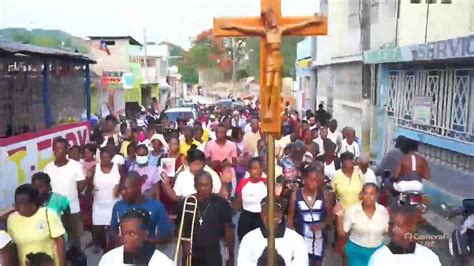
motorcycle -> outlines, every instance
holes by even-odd
[[[474,199],[463,199],[461,207],[453,207],[448,205],[442,204],[441,207],[443,210],[447,211],[447,215],[446,219],[449,220],[453,219],[454,217],[461,216],[463,217],[460,224],[458,229],[453,230],[450,237],[449,242],[449,251],[451,255],[456,260],[462,265],[474,265]]]
[[[381,177],[380,195],[378,200],[380,204],[387,208],[389,204],[390,190],[391,190],[388,184],[389,184],[389,178],[391,174],[391,171],[388,169],[384,169],[383,173]]]
[[[391,203],[390,197],[394,200],[398,206],[407,205],[415,206],[418,210],[417,215],[418,221],[423,222],[423,218],[422,215],[426,213],[428,209],[428,205],[430,200],[428,196],[422,192],[422,183],[417,181],[403,181],[396,183],[390,177],[391,173],[389,169],[385,169],[382,176],[381,187],[381,191],[379,200],[380,204],[384,205],[388,209],[394,205],[389,204]],[[399,186],[403,182],[407,183],[402,186]]]

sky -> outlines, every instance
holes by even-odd
[[[260,11],[260,0],[0,0],[0,28],[13,27],[59,29],[80,37],[93,36],[106,36],[129,35],[142,42],[145,28],[148,41],[168,41],[186,48],[190,46],[190,37],[195,36],[204,30],[211,29],[213,17],[226,16],[258,16]],[[318,0],[282,0],[282,15],[313,15],[318,9]]]

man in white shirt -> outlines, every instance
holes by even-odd
[[[211,168],[205,164],[205,154],[200,150],[193,150],[188,153],[188,167],[182,172],[177,175],[176,180],[172,187],[168,176],[162,176],[163,180],[164,189],[165,189],[169,197],[175,201],[178,201],[183,198],[196,193],[194,181],[194,175],[202,170],[203,170],[211,174],[213,185],[212,192],[218,194],[221,190],[222,184],[219,175]]]
[[[70,203],[70,208],[71,212],[69,222],[70,220],[69,230],[68,234],[70,237],[73,247],[80,248],[80,243],[79,239],[82,233],[82,218],[79,204],[78,191],[83,191],[86,186],[91,183],[92,178],[94,175],[93,171],[86,174],[84,174],[81,164],[76,161],[67,159],[67,154],[69,142],[63,138],[58,138],[53,143],[53,151],[55,158],[55,160],[47,164],[43,171],[50,176],[52,190],[53,192],[66,196]]]
[[[326,127],[321,127],[319,130],[319,137],[312,141],[316,143],[317,143],[319,148],[319,152],[318,156],[324,155],[324,141],[327,139],[329,139],[328,134],[329,136],[329,129]],[[333,141],[334,144],[338,144],[337,143]]]
[[[338,125],[337,120],[333,119],[329,121],[328,125],[329,129],[328,134],[328,138],[336,144],[340,144],[343,138],[341,131],[337,130]]]
[[[342,140],[340,149],[339,154],[339,158],[342,153],[349,152],[353,154],[356,160],[360,157],[360,149],[359,145],[355,140],[355,131],[353,128],[347,127],[346,130],[346,138]]]
[[[368,156],[364,155],[363,155],[359,158],[358,163],[358,165],[360,170],[362,173],[364,179],[364,183],[371,183],[378,184],[378,181],[376,176],[373,170],[370,168],[369,167],[370,160]]]
[[[189,168],[178,174],[173,189],[178,197],[186,197],[195,193],[196,191],[194,185],[194,176],[191,172]],[[213,182],[213,193],[219,193],[221,188],[221,181],[219,176],[213,169],[206,165],[202,169],[207,172],[211,175]]]
[[[147,211],[140,209],[133,209],[125,214],[120,221],[120,230],[124,245],[111,250],[103,255],[98,265],[101,266],[139,265],[162,266],[173,265],[173,262],[165,255],[155,248],[157,247],[148,241],[148,233],[144,226],[151,219]]]
[[[415,206],[403,205],[401,208],[393,210],[391,219],[392,225],[390,231],[391,243],[380,248],[372,255],[368,266],[396,266],[400,265],[409,266],[441,266],[438,256],[432,251],[426,247],[416,243],[414,237],[416,233],[417,218]]]
[[[308,265],[308,256],[305,242],[302,236],[293,230],[285,227],[281,222],[282,218],[281,205],[278,201],[275,204],[275,212],[274,223],[278,225],[275,234],[275,246],[276,250],[281,257],[283,257],[286,266],[295,266]],[[267,198],[262,200],[261,218],[264,226],[251,231],[244,236],[241,242],[238,254],[237,265],[242,266],[256,266],[263,250],[267,247],[267,241],[268,233],[267,229],[268,205]]]

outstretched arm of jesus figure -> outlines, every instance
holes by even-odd
[[[240,26],[233,24],[229,24],[221,26],[221,29],[226,30],[235,30],[245,34],[256,35],[262,35],[264,34],[264,30],[263,29],[258,27],[244,26]]]
[[[323,18],[318,16],[315,16],[310,19],[307,20],[300,23],[291,24],[286,26],[283,26],[282,28],[282,32],[284,33],[288,33],[299,30],[310,25],[314,24],[318,24],[322,22],[323,20]]]

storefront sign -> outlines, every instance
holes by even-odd
[[[311,61],[311,59],[302,59],[304,60],[300,60],[296,62],[296,67],[299,68],[307,68],[311,66],[312,59]]]
[[[89,142],[90,138],[90,123],[86,122],[63,125],[54,128],[32,133],[27,133],[3,139],[0,139],[0,208],[12,205],[14,197],[14,192],[17,186],[30,181],[32,174],[42,170],[53,158],[52,146],[53,140],[59,137],[63,137],[67,139],[71,145],[83,145]]]
[[[368,51],[364,52],[364,62],[368,64],[374,64],[388,62],[398,62],[403,61],[402,52],[402,50],[398,47],[394,47],[396,48],[391,48],[383,49]]]
[[[431,121],[432,98],[428,96],[415,96],[413,99],[413,103],[412,122],[416,124],[425,125],[430,125]]]
[[[103,87],[106,88],[121,88],[122,86],[122,77],[124,74],[124,72],[120,71],[103,71],[101,82]]]
[[[364,53],[364,63],[368,64],[393,63],[400,62],[421,61],[430,60],[437,60],[474,57],[474,35],[445,40],[401,47],[388,48],[366,51]]]
[[[122,77],[122,85],[123,89],[133,89],[134,83],[134,77],[133,73],[124,73]]]
[[[411,52],[412,52],[413,60],[435,60],[440,59],[461,58],[474,57],[474,34],[469,36],[452,39],[445,40],[410,46]]]

